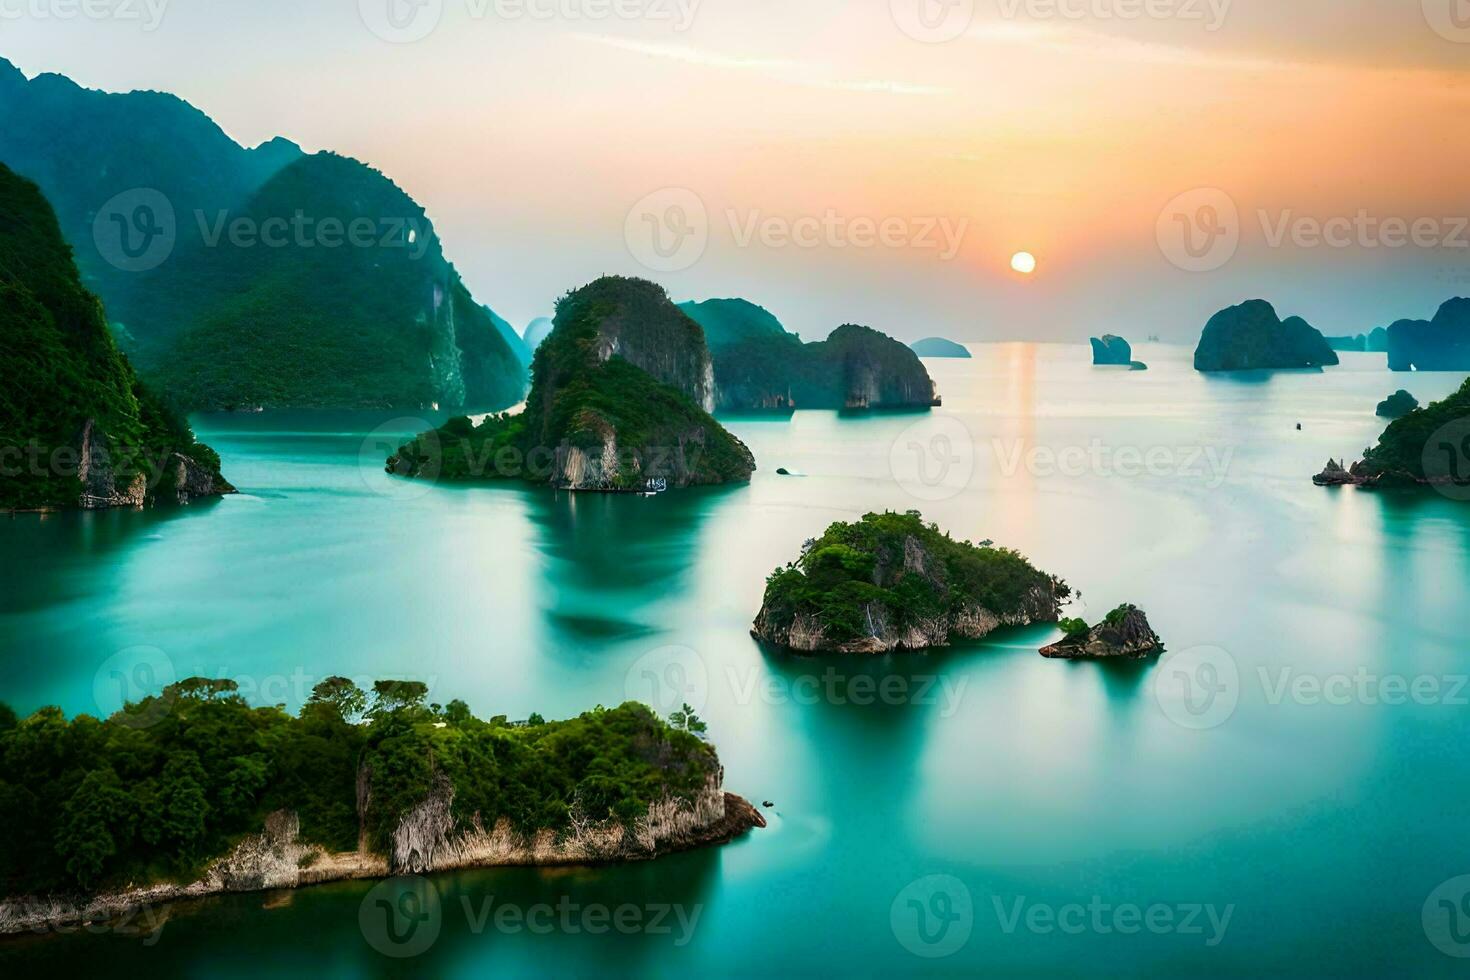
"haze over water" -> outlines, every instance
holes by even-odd
[[[804,411],[790,420],[728,419],[762,467],[750,486],[645,498],[560,495],[523,487],[431,487],[383,476],[379,417],[280,415],[195,419],[242,495],[188,511],[15,516],[0,543],[8,567],[26,570],[0,598],[7,695],[19,713],[58,703],[70,714],[111,711],[116,669],[126,677],[232,675],[254,701],[297,708],[315,680],[334,674],[425,679],[433,702],[463,697],[478,715],[562,717],[631,698],[691,701],[708,722],[732,792],[775,804],[768,827],[731,846],[628,867],[568,870],[507,869],[435,876],[443,913],[439,939],[419,958],[398,963],[407,976],[559,975],[610,970],[654,976],[982,971],[1004,976],[1084,970],[1170,976],[1257,973],[1449,975],[1456,965],[1425,938],[1420,910],[1438,884],[1470,870],[1461,828],[1470,798],[1462,638],[1470,627],[1463,586],[1470,572],[1470,510],[1443,497],[1321,490],[1309,480],[1329,456],[1354,456],[1383,430],[1373,405],[1401,385],[1427,404],[1459,387],[1460,374],[1389,376],[1380,356],[1350,354],[1328,372],[1224,378],[1195,374],[1185,348],[1140,345],[1147,374],[1091,368],[1085,348],[1016,344],[975,347],[975,361],[927,361],[946,403],[931,415],[848,416]],[[803,659],[761,649],[747,634],[768,574],[833,521],[914,507],[957,536],[1015,547],[1083,593],[1072,613],[1094,619],[1123,601],[1140,605],[1174,654],[1225,687],[1216,706],[1193,717],[1153,688],[1161,664],[1110,666],[1044,661],[1035,651],[1057,633],[1038,627],[923,656]],[[45,937],[0,945],[0,968],[244,975],[289,968],[342,977],[395,968],[366,942],[358,917],[369,882],[232,897],[174,910],[154,946],[116,935]],[[554,905],[565,896],[580,904],[671,904],[699,912],[689,933],[594,936],[473,929],[483,902]],[[1230,909],[1223,931],[1200,914],[1199,932],[1037,931],[1013,910],[1095,904]],[[970,896],[969,939],[948,958],[933,960],[903,921],[912,882],[952,875]],[[1332,697],[1292,694],[1298,677],[1437,680],[1437,698]],[[407,435],[424,427],[402,419],[387,429]]]

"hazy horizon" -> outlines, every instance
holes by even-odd
[[[58,19],[62,5],[30,0],[0,10],[0,53],[28,75],[59,72],[92,89],[169,91],[197,106],[244,146],[282,135],[310,150],[330,149],[378,167],[425,206],[472,293],[522,329],[567,290],[609,272],[660,281],[676,300],[739,296],[761,304],[810,340],[847,321],[871,325],[900,338],[1080,340],[1103,331],[1189,343],[1216,309],[1258,296],[1332,334],[1360,333],[1404,317],[1428,317],[1449,297],[1470,293],[1470,205],[1460,188],[1470,151],[1470,25],[1453,18],[1455,0],[1268,3],[1257,0],[971,0],[778,3],[680,0],[398,0],[399,31],[379,0],[297,11],[283,0],[128,3],[139,18]],[[637,243],[656,226],[703,228],[708,247],[658,256]],[[1178,214],[1204,221],[1194,256],[1177,248]],[[1335,223],[1345,247],[1314,242],[1302,219]],[[1010,257],[1023,250],[1038,257],[1034,276],[1011,272]],[[1205,206],[1224,214],[1219,250],[1213,251]],[[1168,13],[1124,20],[1131,9]],[[815,245],[782,244],[791,233]]]

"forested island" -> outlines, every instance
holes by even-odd
[[[946,646],[957,640],[982,638],[997,628],[1059,621],[1062,603],[1072,592],[1063,580],[1040,571],[1016,551],[955,540],[916,512],[869,514],[856,523],[833,523],[820,538],[806,542],[800,557],[768,576],[763,604],[751,632],[756,638],[791,650],[872,654]]]
[[[306,154],[296,143],[278,137],[252,149],[238,145],[207,114],[171,94],[145,91],[110,93],[83,88],[61,74],[28,77],[0,58],[0,160],[39,184],[56,209],[62,235],[76,251],[83,282],[104,301],[114,334],[145,380],[187,410],[282,408],[377,408],[495,410],[519,403],[526,388],[524,363],[489,309],[476,302],[451,263],[425,210],[388,177],[360,161],[331,153]]]
[[[1375,446],[1366,450],[1362,459],[1349,466],[1332,458],[1314,480],[1319,486],[1405,487],[1424,486],[1451,487],[1470,492],[1470,453],[1470,379],[1457,391],[1439,402],[1408,411],[1388,426]]]
[[[606,277],[564,296],[557,304],[554,329],[536,350],[526,408],[520,415],[492,415],[477,425],[461,417],[402,446],[387,462],[388,472],[407,477],[456,481],[519,479],[575,490],[639,490],[655,485],[672,488],[748,481],[756,465],[749,450],[710,415],[714,402],[714,371],[701,328],[670,301],[661,287],[641,279]]]
[[[1132,604],[1124,604],[1112,609],[1097,626],[1089,626],[1086,621],[1078,618],[1063,619],[1058,624],[1064,634],[1063,639],[1039,650],[1042,656],[1050,659],[1089,660],[1145,659],[1161,651],[1163,647],[1162,641],[1149,624],[1146,614]]]
[[[713,357],[717,410],[733,412],[792,412],[799,409],[868,410],[929,408],[938,403],[934,384],[914,350],[872,328],[850,324],[835,329],[824,342],[804,343],[765,308],[743,299],[720,299],[680,305],[703,329]]]
[[[84,287],[54,213],[37,186],[0,163],[0,339],[0,444],[6,456],[0,463],[0,510],[90,509],[175,503],[232,492],[213,449],[198,443],[183,416],[139,379],[109,333],[100,302]]]
[[[687,710],[666,723],[641,704],[595,709],[567,721],[476,719],[462,701],[429,704],[424,683],[385,679],[366,692],[344,677],[320,681],[298,715],[248,704],[233,681],[196,678],[174,684],[104,720],[44,709],[24,720],[0,705],[0,894],[0,933],[113,915],[140,904],[215,893],[296,886],[329,880],[491,865],[592,863],[643,859],[685,848],[729,840],[765,822],[750,804],[724,791],[716,749],[699,736],[705,725]]]

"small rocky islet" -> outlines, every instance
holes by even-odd
[[[1090,342],[1092,349],[1094,366],[1118,366],[1127,367],[1135,371],[1148,370],[1147,365],[1140,361],[1134,361],[1131,345],[1123,337],[1107,334],[1100,338],[1091,338]]]
[[[980,639],[1001,627],[1057,622],[1071,590],[1062,579],[1039,570],[1017,552],[954,539],[916,512],[869,514],[857,522],[832,524],[821,537],[805,543],[800,557],[769,575],[762,606],[750,632],[759,640],[793,651],[874,654],[945,647],[956,641]]]
[[[1406,390],[1400,389],[1378,404],[1375,414],[1379,417],[1394,420],[1409,414],[1420,407],[1418,400]]]
[[[1098,660],[1146,659],[1163,651],[1163,642],[1151,627],[1144,612],[1130,603],[1115,608],[1099,624],[1091,627],[1082,619],[1064,619],[1058,624],[1065,634],[1063,639],[1040,650],[1041,655],[1049,659]]]

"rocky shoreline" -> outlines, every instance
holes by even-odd
[[[487,832],[478,823],[458,835],[445,821],[451,796],[433,796],[405,817],[394,837],[393,858],[368,851],[334,852],[299,842],[299,821],[294,813],[271,814],[262,833],[248,837],[210,867],[201,879],[187,884],[161,883],[86,898],[30,896],[0,899],[0,936],[40,933],[122,919],[161,905],[219,895],[301,888],[330,882],[473,868],[524,866],[594,866],[653,859],[675,853],[733,842],[753,829],[768,825],[757,808],[742,797],[723,791],[713,784],[693,802],[670,799],[651,805],[647,816],[631,824],[574,822],[570,832],[560,837],[547,829],[528,837],[514,832],[504,820]]]

